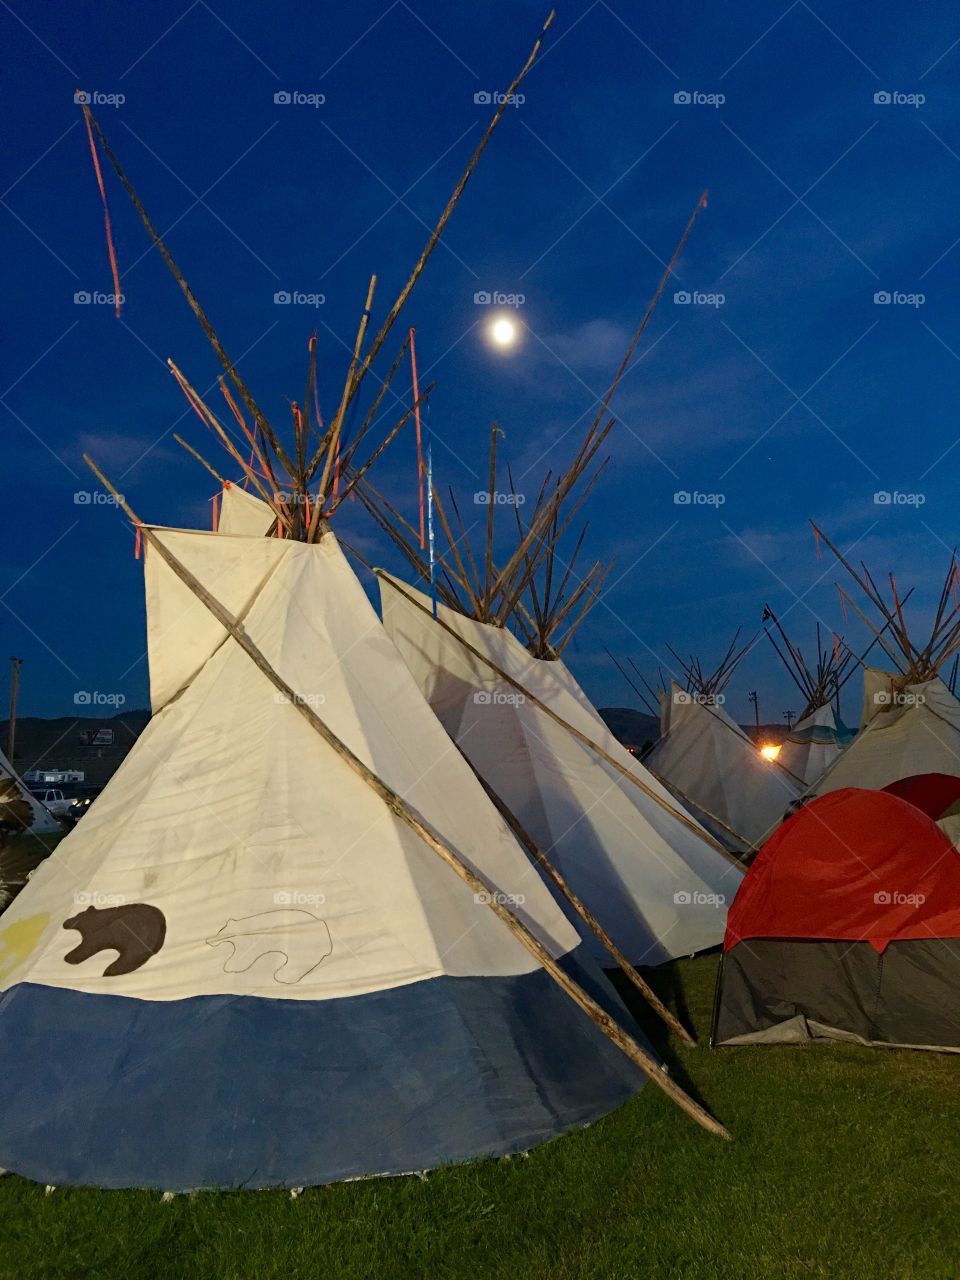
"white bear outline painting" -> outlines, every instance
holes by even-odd
[[[218,932],[205,940],[210,947],[231,946],[223,965],[223,972],[229,974],[248,971],[264,957],[273,956],[273,981],[286,985],[297,984],[332,953],[332,941],[325,921],[304,910],[279,909],[241,918],[230,918]]]

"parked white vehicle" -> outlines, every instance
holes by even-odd
[[[72,798],[66,798],[61,790],[53,788],[31,790],[33,795],[55,818],[62,818],[72,810],[75,802]]]

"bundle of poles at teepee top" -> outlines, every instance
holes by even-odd
[[[344,438],[345,422],[364,382],[433,251],[493,133],[535,61],[554,15],[551,11],[525,63],[505,93],[497,97],[498,106],[418,258],[372,341],[365,347],[377,276],[370,280],[343,387],[330,423],[324,426],[317,389],[316,340],[310,342],[306,388],[302,403],[291,404],[292,434],[285,443],[251,393],[151,219],[88,104],[82,105],[105,214],[108,247],[116,284],[120,282],[97,147],[109,161],[154,244],[186,298],[224,369],[219,384],[230,415],[225,426],[172,360],[167,363],[194,410],[215,435],[255,493],[275,511],[278,535],[310,542],[318,540],[324,523],[353,491],[403,426],[418,414],[433,387],[427,386],[362,463],[358,458],[359,447],[375,423],[384,398],[405,354],[411,337],[404,341],[358,430],[348,445]],[[218,470],[178,437],[178,441],[220,481]],[[232,386],[251,421],[246,419],[231,390]]]
[[[812,524],[817,544],[824,543],[862,591],[883,621],[877,624],[864,612],[844,586],[836,583],[844,615],[848,604],[868,628],[896,668],[895,681],[899,687],[927,682],[937,677],[948,661],[960,657],[960,572],[955,549],[951,554],[928,639],[921,646],[910,633],[904,609],[913,589],[901,597],[893,573],[889,574],[890,599],[885,599],[866,565],[861,560],[859,573],[817,524]],[[950,683],[955,684],[955,674]]]
[[[738,628],[730,644],[716,667],[705,669],[700,659],[693,655],[684,660],[670,644],[666,647],[679,665],[684,691],[697,695],[707,702],[722,695],[739,663],[755,642],[755,636],[738,650],[737,646],[742,628]],[[657,686],[653,685],[630,655],[626,659],[643,688],[639,686],[615,654],[607,650],[609,656],[625,679],[652,715],[658,716],[660,698],[670,692],[662,667],[658,666]]]
[[[680,666],[685,678],[687,692],[699,695],[705,699],[718,698],[723,695],[737,667],[756,640],[756,635],[738,649],[738,644],[742,628],[738,627],[727,649],[715,667],[705,669],[699,658],[693,655],[686,659],[682,658],[677,651],[668,645],[667,647]]]
[[[446,543],[431,565],[416,529],[370,483],[361,480],[357,490],[361,501],[379,528],[394,542],[423,581],[432,583],[438,601],[466,617],[503,628],[510,622],[535,658],[558,658],[595,601],[613,563],[594,562],[582,576],[576,575],[576,564],[587,530],[586,524],[565,563],[559,553],[562,538],[607,463],[602,463],[570,503],[569,511],[564,508],[613,426],[612,420],[602,430],[592,425],[569,467],[556,480],[549,472],[544,479],[527,524],[522,517],[523,502],[508,468],[509,490],[503,496],[497,488],[497,440],[502,433],[496,423],[492,426],[488,490],[484,495],[483,546],[475,551],[455,493],[449,490],[449,512],[435,487],[431,496]],[[494,557],[495,513],[500,505],[513,509],[517,541],[503,564]]]
[[[789,675],[805,700],[804,706],[797,719],[802,720],[819,708],[834,702],[839,703],[840,691],[862,662],[839,635],[832,633],[832,645],[826,647],[822,642],[820,622],[816,624],[816,664],[812,668],[807,662],[800,648],[791,639],[783,624],[769,604],[765,604],[762,619],[763,623],[771,622],[780,640],[766,627],[766,633]]]
[[[370,346],[364,347],[377,277],[371,278],[344,383],[334,415],[326,427],[319,410],[316,341],[311,340],[304,400],[291,406],[293,433],[288,447],[265,415],[229,357],[210,321],[162,239],[88,106],[83,105],[93,148],[95,137],[202,327],[224,370],[219,385],[233,422],[220,420],[176,365],[169,364],[188,401],[276,519],[269,534],[316,543],[326,531],[327,520],[352,491],[363,497],[373,491],[366,473],[427,398],[430,386],[422,392],[361,464],[355,459],[408,348],[405,340],[352,441],[344,443],[344,420],[437,242],[505,108],[535,61],[552,12],[526,63],[505,94],[421,254]],[[301,692],[290,687],[244,630],[241,620],[226,609],[136,514],[90,457],[84,459],[156,553],[222,626],[270,682],[393,813],[481,897],[566,993],[619,1049],[703,1128],[727,1138],[728,1131],[676,1084],[663,1067],[568,974],[498,891],[464,861],[456,849],[335,735]],[[566,525],[558,520],[559,507],[599,449],[608,431],[594,424],[575,463],[540,504],[517,552],[505,568],[513,592],[519,579],[528,582],[526,559],[536,541],[555,544]],[[661,1002],[539,850],[534,849],[513,818],[514,833],[665,1022],[691,1044],[692,1036]],[[489,608],[507,592],[496,588],[495,567],[488,555],[483,591]],[[601,416],[640,339],[642,324],[597,417]],[[221,484],[226,483],[215,467],[183,440],[179,441]],[[662,291],[674,263],[704,201],[702,197],[656,295]],[[598,585],[593,573],[577,601]],[[248,420],[232,392],[237,392]]]

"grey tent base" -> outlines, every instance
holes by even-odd
[[[725,953],[719,970],[711,1043],[717,1046],[800,1043],[829,1039],[875,1046],[960,1052],[960,939],[937,939],[891,942],[881,955],[867,942],[751,938]]]

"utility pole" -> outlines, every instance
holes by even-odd
[[[785,710],[782,714],[787,723],[788,731],[791,729],[794,717],[794,713],[789,710]]]
[[[760,725],[758,699],[758,695],[757,691],[752,691],[748,693],[748,700],[754,705],[755,713],[755,723],[758,737],[759,737]]]
[[[12,765],[14,758],[16,726],[16,714],[19,689],[20,669],[22,665],[23,659],[18,657],[11,657],[11,680],[7,748],[7,757]]]

